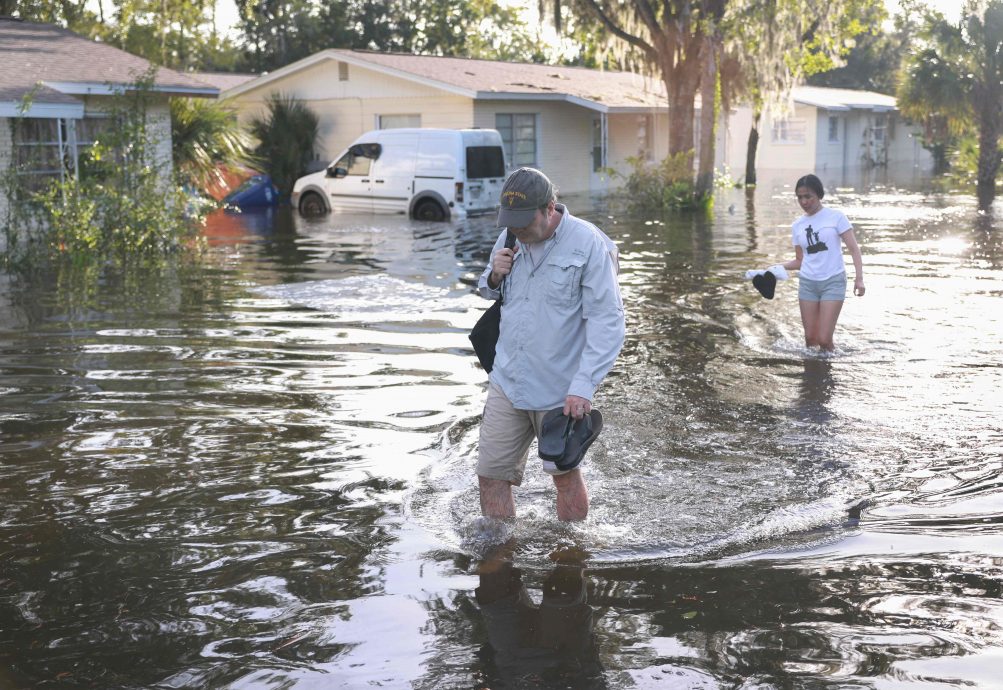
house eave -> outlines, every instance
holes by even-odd
[[[540,94],[520,92],[488,91],[479,91],[473,97],[478,100],[508,100],[564,102],[591,110],[596,112],[608,114],[633,114],[637,113],[648,114],[654,111],[667,110],[666,106],[647,106],[643,105],[631,106],[612,106],[593,100],[561,92]]]
[[[120,95],[125,92],[139,89],[135,84],[120,84],[85,82],[68,82],[44,81],[44,85],[66,95],[87,95],[110,96]],[[215,98],[219,96],[219,90],[213,87],[190,87],[166,85],[152,85],[148,87],[151,92],[179,96]]]
[[[31,102],[26,109],[23,101],[0,101],[0,117],[11,118],[25,117],[47,119],[63,118],[68,119],[82,119],[84,115],[84,103],[75,104],[53,103],[45,103]]]

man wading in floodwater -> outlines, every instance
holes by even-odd
[[[493,300],[504,294],[499,336],[480,433],[478,466],[481,508],[485,517],[504,518],[516,515],[511,486],[522,483],[529,445],[539,436],[548,412],[555,408],[584,425],[596,389],[611,368],[623,344],[625,330],[624,311],[617,281],[617,248],[596,226],[572,216],[564,205],[557,204],[555,187],[541,171],[525,167],[512,173],[503,187],[497,225],[503,229],[493,248],[490,262],[479,281],[480,295]],[[589,498],[577,461],[572,469],[560,469],[555,462],[543,461],[543,470],[552,475],[557,491],[557,513],[560,520],[583,520],[588,514]],[[506,228],[519,240],[514,249],[505,248]]]

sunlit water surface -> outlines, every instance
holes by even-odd
[[[465,335],[485,305],[471,290],[496,234],[491,217],[450,224],[417,223],[398,218],[337,216],[308,222],[282,214],[215,218],[210,227],[212,265],[107,282],[91,293],[6,279],[0,327],[0,687],[177,688],[544,688],[1003,687],[1003,307],[1003,224],[978,215],[970,198],[868,183],[842,187],[827,200],[849,215],[864,249],[867,297],[847,299],[831,357],[803,349],[795,280],[779,283],[775,300],[763,300],[742,275],[791,257],[789,225],[797,210],[790,187],[763,185],[753,194],[724,189],[709,220],[638,218],[577,198],[571,210],[601,225],[619,245],[629,333],[621,357],[596,400],[607,424],[583,466],[594,504],[587,522],[570,526],[555,521],[553,485],[534,462],[516,496],[519,518],[509,526],[481,522],[473,467],[485,382]],[[549,583],[578,570],[554,563],[571,553],[586,554],[583,596],[557,606]],[[495,564],[493,548],[505,541],[512,566]]]

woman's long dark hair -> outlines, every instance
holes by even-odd
[[[805,187],[814,192],[819,199],[824,198],[824,189],[821,181],[815,174],[809,174],[799,178],[795,186],[795,192],[798,188]]]

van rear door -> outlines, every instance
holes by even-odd
[[[501,189],[504,183],[505,173],[504,155],[501,146],[467,146],[466,151],[467,186],[469,198],[466,205],[469,212],[490,211],[499,206]]]
[[[480,213],[493,211],[499,205],[501,190],[506,176],[504,156],[499,133],[494,130],[463,130],[463,136],[466,178],[465,207],[469,213]]]

